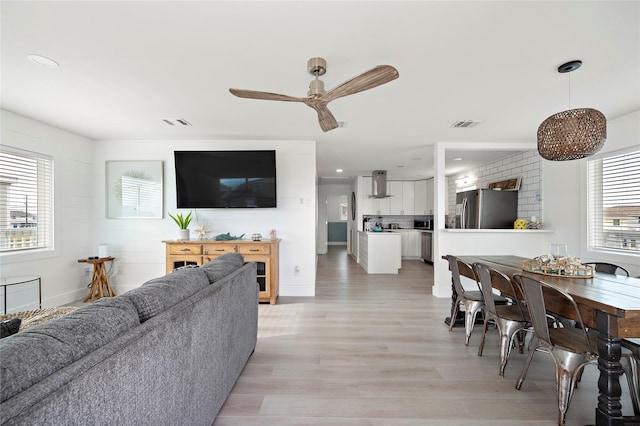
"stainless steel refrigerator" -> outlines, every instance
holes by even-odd
[[[504,229],[513,228],[514,222],[517,218],[518,198],[518,191],[498,191],[490,189],[479,189],[462,192],[456,194],[456,208],[455,227],[459,229]]]

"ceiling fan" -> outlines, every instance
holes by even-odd
[[[326,74],[326,59],[317,57],[309,59],[307,64],[308,72],[316,78],[309,85],[308,96],[303,98],[267,92],[229,88],[230,92],[237,97],[254,99],[295,102],[301,102],[317,111],[320,127],[325,132],[337,128],[339,124],[327,107],[328,103],[336,99],[374,88],[391,81],[399,77],[399,72],[391,65],[379,65],[335,87],[327,92],[324,88],[324,84],[318,77]]]

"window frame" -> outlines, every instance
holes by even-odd
[[[626,257],[640,257],[640,237],[636,241],[637,246],[635,250],[629,249],[599,246],[594,245],[594,227],[599,225],[593,225],[594,217],[598,215],[593,212],[594,208],[598,208],[599,217],[594,218],[603,226],[604,219],[602,185],[602,181],[601,177],[602,171],[600,168],[600,176],[596,179],[600,186],[594,190],[592,186],[594,184],[591,170],[593,161],[600,161],[633,153],[640,153],[640,149],[636,146],[632,146],[628,148],[602,153],[590,157],[585,163],[586,167],[585,181],[586,199],[586,215],[585,219],[586,229],[586,249],[588,253],[595,253],[612,255]],[[598,205],[594,207],[594,202]]]
[[[18,261],[40,259],[57,255],[55,234],[56,224],[54,216],[55,208],[55,181],[54,158],[49,154],[27,150],[8,145],[3,145],[0,150],[5,153],[39,161],[43,160],[47,162],[44,169],[48,174],[44,179],[45,187],[37,187],[37,193],[39,198],[37,214],[39,223],[42,218],[46,218],[46,225],[48,229],[44,231],[47,243],[42,246],[0,251],[0,256],[2,259],[3,263]],[[43,203],[41,200],[43,195],[47,200]],[[43,179],[36,177],[36,181]],[[39,165],[38,172],[42,169]],[[43,209],[49,210],[43,213]]]

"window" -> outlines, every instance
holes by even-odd
[[[588,162],[588,231],[589,247],[593,249],[605,249],[640,255],[640,150],[624,152],[593,159]]]
[[[46,248],[53,248],[53,193],[52,189],[53,171],[53,163],[51,157],[3,146],[0,150],[0,253],[30,250]]]

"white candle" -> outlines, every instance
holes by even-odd
[[[537,222],[537,217],[535,216],[531,216],[531,217],[530,221],[533,222]]]

